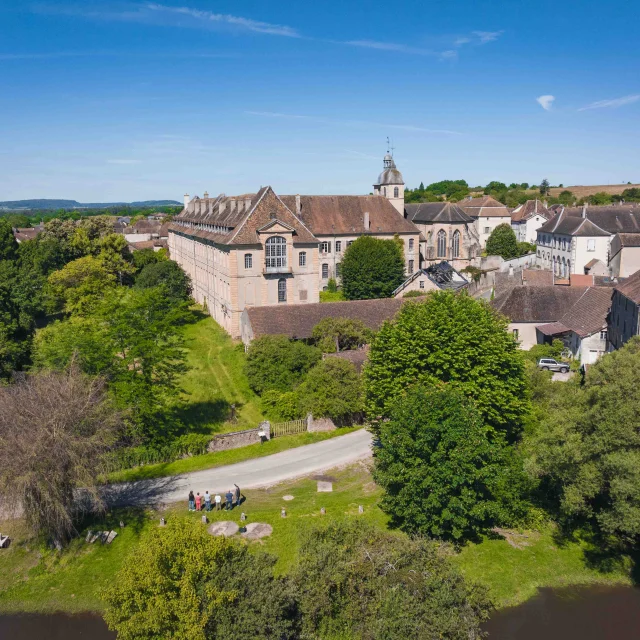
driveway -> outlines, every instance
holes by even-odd
[[[302,446],[275,454],[231,465],[170,477],[111,485],[104,488],[104,497],[111,506],[149,506],[178,501],[186,501],[190,490],[203,494],[206,490],[213,494],[217,492],[225,493],[234,483],[239,485],[241,490],[268,486],[317,473],[336,467],[352,463],[370,456],[372,437],[364,428],[352,433],[313,444]]]

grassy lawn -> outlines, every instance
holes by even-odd
[[[128,510],[111,513],[83,528],[118,530],[119,534],[111,546],[85,544],[83,538],[76,539],[64,552],[46,550],[35,544],[16,522],[2,523],[1,530],[15,536],[11,548],[0,553],[0,611],[48,612],[61,610],[69,612],[101,611],[100,592],[110,585],[144,530],[157,526],[159,517],[188,517],[195,526],[202,526],[199,513],[187,513],[186,504],[178,503],[161,512]],[[284,574],[296,564],[301,532],[320,519],[362,518],[386,528],[388,520],[378,507],[381,491],[372,481],[369,471],[364,462],[345,469],[327,472],[325,479],[333,480],[333,493],[317,493],[316,479],[312,478],[286,483],[267,489],[245,491],[246,501],[231,512],[209,512],[209,520],[232,520],[239,523],[241,512],[245,512],[249,522],[270,523],[274,530],[269,538],[249,543],[254,548],[278,555],[276,570]],[[493,600],[499,608],[517,604],[534,595],[537,587],[595,584],[632,584],[627,571],[621,567],[610,573],[601,573],[585,565],[585,545],[575,542],[559,545],[554,539],[551,528],[540,532],[528,532],[521,549],[512,548],[506,540],[486,540],[480,544],[468,546],[452,558],[468,578],[488,586]],[[364,505],[364,515],[358,515],[358,505]],[[127,524],[122,531],[118,525],[121,518]],[[283,501],[285,495],[294,495],[293,501]],[[283,505],[287,513],[286,519],[280,516]],[[320,507],[325,507],[327,515],[321,516]]]
[[[256,427],[264,418],[261,412],[259,399],[250,388],[244,372],[245,355],[242,344],[234,342],[224,330],[209,316],[195,309],[198,319],[196,323],[186,326],[185,335],[187,339],[189,371],[185,374],[180,382],[187,405],[182,418],[191,431],[203,433],[219,433]],[[236,405],[237,423],[228,422],[231,403]]]
[[[357,427],[345,427],[331,432],[309,433],[302,433],[294,435],[277,437],[263,444],[259,443],[236,449],[223,451],[182,459],[168,463],[153,464],[120,471],[109,474],[106,481],[110,483],[132,481],[175,475],[232,464],[277,453],[292,448],[314,443],[356,431]]]
[[[82,538],[77,539],[63,552],[45,550],[34,544],[16,522],[2,523],[2,530],[16,537],[9,549],[0,553],[0,611],[48,612],[53,611],[79,612],[102,610],[100,592],[114,581],[115,575],[139,540],[140,534],[148,528],[157,526],[160,514],[167,518],[185,516],[193,520],[195,526],[201,526],[199,513],[187,513],[186,505],[178,504],[160,513],[151,511],[139,512],[128,510],[112,513],[86,527],[94,529],[115,529],[120,533],[112,545],[86,544]],[[367,468],[362,464],[330,474],[335,481],[333,493],[316,493],[316,480],[308,479],[284,484],[265,490],[245,491],[246,500],[241,507],[230,512],[210,512],[210,520],[228,519],[239,522],[241,510],[247,514],[248,522],[266,522],[273,526],[273,535],[267,539],[251,543],[255,548],[278,554],[279,560],[276,570],[284,572],[296,562],[299,535],[310,523],[321,517],[320,508],[324,506],[327,512],[326,518],[363,517],[384,526],[387,517],[376,507],[380,492],[371,481]],[[279,516],[282,505],[287,508],[287,518]],[[295,496],[293,501],[285,502],[282,497],[288,494]],[[121,518],[127,524],[122,531],[118,525]],[[364,515],[358,515],[359,504],[364,505]]]
[[[608,573],[600,572],[587,566],[585,559],[586,544],[579,542],[560,543],[554,538],[554,527],[550,526],[539,532],[533,531],[523,532],[529,537],[520,539],[522,548],[516,549],[503,539],[485,540],[479,544],[467,545],[454,560],[466,577],[489,587],[491,597],[498,608],[516,605],[535,595],[538,587],[561,587],[573,585],[612,584],[632,584],[628,568],[620,566]]]

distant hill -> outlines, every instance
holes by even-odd
[[[129,202],[93,203],[81,203],[75,200],[55,199],[27,199],[29,200],[7,201],[0,201],[0,209],[21,210],[27,210],[36,209],[40,210],[73,209],[103,209],[116,206],[120,207],[124,206],[139,207],[176,206],[183,204],[174,200],[156,200]]]
[[[563,188],[557,187],[550,188],[550,195],[557,198],[561,192],[565,190],[571,191],[578,199],[583,198],[603,192],[612,195],[621,195],[625,189],[640,188],[640,184],[621,184],[619,185],[568,186]]]

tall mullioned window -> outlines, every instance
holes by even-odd
[[[285,277],[278,280],[278,303],[287,302],[287,286]]]
[[[446,233],[444,230],[440,230],[437,235],[437,257],[446,257]]]
[[[245,254],[244,259],[244,261],[245,269],[251,269],[252,267],[252,254]]]
[[[306,252],[303,251],[299,253],[299,266],[301,267],[305,267],[306,265]]]
[[[266,258],[266,268],[275,268],[286,267],[287,263],[286,252],[287,250],[286,245],[286,241],[283,237],[275,236],[268,239],[265,244]]]
[[[452,244],[452,258],[458,258],[460,254],[460,232],[456,230],[453,235]]]
[[[329,266],[327,263],[323,263],[322,266],[322,278],[326,279],[327,278],[329,277]]]

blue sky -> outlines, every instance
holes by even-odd
[[[183,194],[252,192],[269,183],[279,193],[368,193],[380,169],[387,135],[393,139],[396,161],[410,187],[446,178],[484,184],[491,180],[588,184],[640,181],[640,41],[633,29],[640,16],[640,2],[542,1],[437,0],[278,2],[195,0],[122,1],[0,0],[0,200],[41,197],[94,201],[181,198]]]

